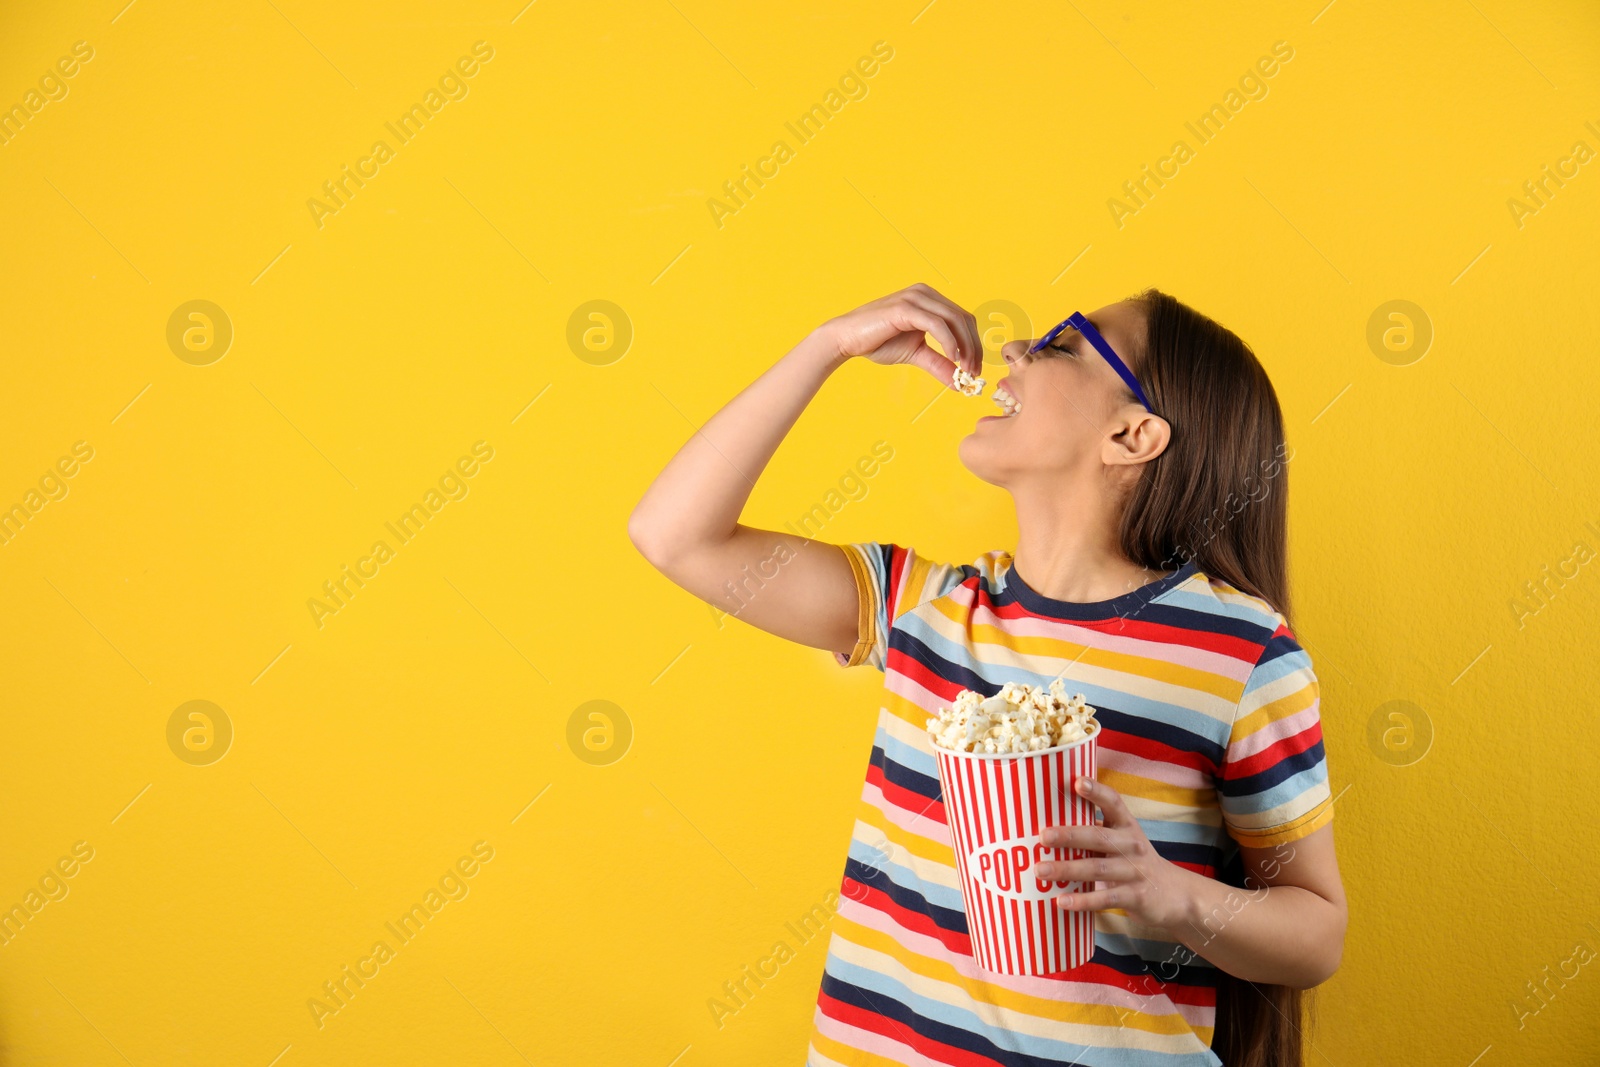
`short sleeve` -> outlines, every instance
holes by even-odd
[[[1308,657],[1279,615],[1278,625],[1248,677],[1233,722],[1218,785],[1223,816],[1231,837],[1241,846],[1264,849],[1299,839],[1331,823],[1333,812],[1320,718],[1320,687]]]
[[[835,654],[841,665],[849,667],[865,663],[884,671],[890,630],[895,619],[915,606],[943,595],[965,580],[968,568],[933,562],[917,555],[914,550],[887,543],[856,543],[838,546],[844,553],[854,574],[858,596],[858,640],[850,655]]]

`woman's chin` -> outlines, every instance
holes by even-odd
[[[998,486],[1002,485],[999,479],[1000,467],[993,443],[980,439],[979,432],[975,431],[961,439],[958,445],[958,459],[967,470],[984,482]]]

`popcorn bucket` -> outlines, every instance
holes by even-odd
[[[1094,912],[1066,911],[1052,901],[1065,893],[1091,891],[1095,883],[1040,881],[1030,872],[1034,864],[1087,858],[1085,850],[1046,847],[1041,840],[1045,827],[1095,824],[1095,807],[1072,789],[1078,777],[1094,777],[1098,724],[1086,739],[1036,753],[968,753],[935,747],[946,817],[955,851],[973,956],[980,967],[996,974],[1044,976],[1071,970],[1089,961],[1094,951]]]

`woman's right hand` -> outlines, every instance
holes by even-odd
[[[864,356],[880,364],[912,364],[923,368],[950,388],[955,359],[974,375],[982,370],[982,351],[974,317],[926,285],[919,284],[827,321],[696,430],[647,491],[629,519],[628,534],[647,560],[677,585],[755,627],[794,641],[847,656],[859,643],[860,601],[853,569],[844,552],[820,539],[832,514],[816,509],[782,532],[746,526],[738,522],[754,485],[778,446],[833,370],[849,357]],[[930,336],[951,359],[929,347]]]
[[[823,323],[817,332],[844,359],[861,355],[881,365],[911,364],[923,368],[950,388],[956,363],[975,376],[982,374],[983,352],[974,316],[925,284],[918,283]],[[930,334],[945,351],[941,354],[927,343]]]

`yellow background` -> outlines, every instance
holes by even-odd
[[[1295,446],[1291,527],[1297,628],[1317,662],[1351,922],[1343,969],[1320,993],[1313,1063],[1534,1064],[1584,1059],[1600,1037],[1600,972],[1584,966],[1535,1012],[1527,988],[1600,939],[1592,807],[1595,563],[1520,623],[1510,601],[1583,542],[1600,549],[1595,417],[1600,164],[1590,163],[1519,229],[1505,202],[1600,125],[1600,16],[1591,4],[1477,0],[1216,5],[902,3],[742,5],[694,1],[339,4],[109,2],[7,6],[0,38],[0,103],[15,103],[80,39],[95,55],[0,153],[6,222],[0,282],[0,505],[10,507],[78,440],[96,454],[0,553],[5,751],[0,903],[9,908],[78,840],[95,855],[0,953],[0,1044],[5,1064],[727,1064],[800,1062],[826,945],[795,943],[784,927],[837,889],[870,741],[880,677],[723,620],[652,572],[625,537],[627,511],[685,435],[822,319],[920,279],[966,305],[1013,300],[1040,326],[1157,284],[1240,332],[1270,368]],[[959,561],[1012,543],[1007,499],[958,468],[954,444],[982,411],[914,373],[851,365],[831,382],[773,463],[746,517],[770,525],[798,518],[880,439],[895,456],[822,533],[827,540],[895,540]],[[479,840],[495,859],[320,1030],[306,1005]],[[480,439],[495,458],[336,615],[317,628],[306,605]],[[320,230],[305,204],[481,39],[495,57]],[[1281,39],[1295,57],[1120,230],[1106,204]],[[167,348],[168,316],[194,298],[223,307],[236,334],[224,359],[192,367]],[[236,737],[219,763],[191,767],[167,747],[168,717],[195,698],[224,708]],[[1436,331],[1424,359],[1395,367],[1367,346],[1368,316],[1391,298],[1416,302]],[[624,758],[602,767],[577,759],[566,740],[573,709],[595,698],[617,703],[634,731]],[[624,308],[635,337],[610,366],[581,362],[565,341],[569,315],[597,298]],[[809,145],[784,131],[880,40],[895,53]],[[719,229],[705,201],[783,138],[796,157]],[[796,958],[719,1029],[706,1004],[782,938]],[[1369,741],[1369,719],[1389,700],[1411,701],[1423,758]]]

